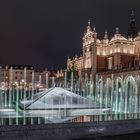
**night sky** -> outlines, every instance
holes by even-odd
[[[140,29],[140,0],[1,0],[0,3],[0,62],[2,65],[7,64],[35,65],[38,68],[42,68],[55,69],[66,68],[67,56],[73,57],[75,54],[79,54],[82,50],[82,37],[87,25],[89,18],[94,26],[95,24],[99,38],[103,38],[105,29],[107,29],[110,37],[114,34],[115,27],[119,27],[122,34],[126,36],[127,31],[129,23],[131,8],[133,8],[135,15],[137,28]]]

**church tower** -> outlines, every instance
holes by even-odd
[[[93,77],[94,77],[97,71],[97,47],[96,49],[97,34],[95,28],[95,27],[92,29],[90,21],[88,21],[88,25],[85,34],[84,32],[83,41],[83,65],[84,73],[87,73],[88,75],[92,73]]]
[[[138,31],[136,27],[135,20],[134,12],[135,11],[131,10],[131,13],[129,26],[127,36],[129,38],[134,38],[138,36]]]
[[[83,59],[84,57],[83,65],[84,67],[82,68],[86,69],[90,69],[92,64],[91,59],[91,54],[92,56],[91,51],[92,47],[91,47],[94,41],[93,34],[93,30],[92,30],[90,21],[88,21],[88,25],[85,34],[84,32],[83,41]]]

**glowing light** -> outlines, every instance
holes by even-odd
[[[40,87],[40,84],[35,85],[38,87]]]

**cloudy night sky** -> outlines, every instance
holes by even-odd
[[[58,69],[62,68],[66,68],[67,55],[68,56],[72,57],[76,54],[80,54],[82,50],[82,37],[87,25],[88,20],[90,19],[92,26],[96,25],[96,29],[99,38],[103,38],[105,29],[107,29],[110,37],[115,33],[115,27],[119,27],[122,34],[126,36],[127,31],[129,23],[131,8],[133,8],[135,14],[136,24],[139,31],[140,27],[140,0],[2,0],[0,2],[0,62],[2,65],[6,64],[29,65],[33,65],[39,68]]]

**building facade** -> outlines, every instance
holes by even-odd
[[[50,73],[46,70],[42,71],[39,71],[35,70],[34,66],[24,65],[7,65],[5,66],[1,66],[0,71],[0,80],[2,84],[3,88],[4,87],[8,86],[7,87],[12,84],[14,86],[24,86],[26,85],[28,87],[32,87],[32,83],[34,83],[34,86],[40,86],[38,85],[45,86],[46,86],[46,74],[50,75],[48,74]]]
[[[81,56],[80,57],[76,57],[72,59],[68,58],[67,61],[67,69],[70,69],[74,64],[79,74],[79,75],[83,73],[91,73],[94,75],[99,72],[109,71],[121,69],[127,69],[131,67],[139,67],[140,65],[140,32],[139,34],[135,25],[135,20],[133,10],[130,18],[130,22],[128,30],[127,37],[122,36],[120,32],[119,33],[119,28],[116,28],[114,35],[111,39],[108,38],[108,34],[106,30],[103,39],[99,39],[96,32],[95,28],[92,29],[90,22],[89,20],[88,25],[83,37],[83,51]]]

